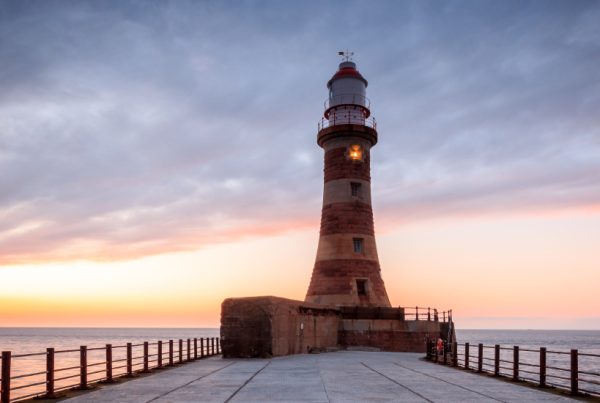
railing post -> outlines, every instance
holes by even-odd
[[[83,390],[87,389],[87,346],[80,346],[80,382],[79,389]]]
[[[2,354],[1,378],[0,391],[0,402],[5,403],[10,403],[10,392],[11,384],[10,386],[11,374],[11,351],[3,351]]]
[[[465,343],[465,369],[469,369],[469,348],[470,344],[468,343],[469,342]]]
[[[446,311],[444,311],[442,312],[443,316],[443,321],[445,324],[446,320]]]
[[[172,366],[173,364],[173,340],[169,340],[169,366]]]
[[[220,338],[216,338],[217,352],[217,354],[220,354],[221,352],[220,342]]]
[[[541,346],[540,351],[540,359],[539,386],[541,387],[545,387],[546,385],[546,348]]]
[[[55,370],[55,348],[47,348],[46,365],[46,392],[45,397],[50,398],[54,398]]]
[[[211,338],[211,349],[212,355],[215,355],[215,338],[213,338],[215,337]]]
[[[181,339],[179,339],[179,359],[178,363],[181,364],[183,360],[183,340]]]
[[[191,341],[188,337],[187,342],[187,361],[190,361],[191,357]]]
[[[133,376],[132,353],[132,343],[127,343],[126,352],[126,362],[127,376],[131,377],[132,376]]]
[[[204,350],[204,338],[200,338],[200,357],[203,358],[204,358],[205,355]]]
[[[496,344],[494,348],[494,374],[495,376],[499,376],[500,362],[500,345]]]
[[[431,316],[430,307],[426,308],[428,309],[428,314],[427,312],[428,317],[428,321],[431,321]]]
[[[112,372],[112,345],[110,344],[106,344],[106,382],[111,382],[113,381]]]
[[[157,368],[162,368],[162,360],[163,356],[162,345],[162,340],[160,340],[158,341],[157,352]]]
[[[519,376],[519,346],[514,346],[513,349],[513,378],[512,376],[513,381],[517,381]]]
[[[197,338],[194,338],[194,359],[195,361],[198,357],[197,344]]]
[[[145,373],[149,372],[149,345],[147,341],[146,340],[143,344],[143,372]]]
[[[483,368],[483,345],[484,344],[480,343],[478,345],[478,367],[477,371],[480,372],[482,372]]]
[[[571,393],[573,395],[577,395],[578,393],[578,350],[576,349],[572,349],[571,352]]]
[[[418,307],[419,306],[415,307],[416,312],[415,315],[417,322],[419,319]]]
[[[453,366],[456,367],[458,366],[458,344],[455,340],[455,342],[453,342],[453,346],[452,350],[453,354]]]

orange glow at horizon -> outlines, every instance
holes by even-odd
[[[433,306],[441,310],[452,309],[457,326],[512,327],[533,326],[526,318],[534,318],[541,327],[559,327],[600,328],[600,308],[597,297],[597,286],[600,282],[600,214],[589,211],[585,214],[534,215],[526,217],[490,217],[445,219],[408,223],[395,229],[388,227],[377,239],[383,277],[393,306]],[[211,245],[195,251],[170,253],[127,261],[94,262],[82,261],[6,266],[0,267],[0,323],[4,326],[178,327],[218,327],[221,302],[224,298],[259,295],[275,295],[295,299],[303,299],[309,283],[319,232],[301,225],[297,230],[277,235],[267,235]]]

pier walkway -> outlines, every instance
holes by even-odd
[[[86,402],[252,402],[357,402],[384,401],[419,402],[459,402],[482,401],[513,402],[558,401],[574,401],[569,398],[513,383],[419,360],[424,354],[352,351],[341,351],[331,353],[289,356],[270,359],[243,360],[214,357],[189,363],[116,385],[108,385],[100,389],[66,400],[71,403]]]

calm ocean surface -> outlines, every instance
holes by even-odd
[[[0,351],[10,350],[15,354],[31,353],[44,351],[48,347],[53,347],[57,349],[72,349],[84,345],[91,347],[101,347],[108,343],[116,345],[128,342],[136,343],[138,342],[200,337],[219,337],[219,328],[199,328],[195,329],[187,328],[0,328]],[[600,331],[596,330],[495,330],[457,329],[457,337],[460,343],[468,342],[472,344],[481,343],[488,345],[500,344],[507,346],[518,345],[522,347],[538,348],[544,346],[550,349],[567,351],[573,348],[600,353]]]
[[[468,342],[472,344],[482,343],[485,345],[492,345],[499,344],[505,346],[512,346],[517,345],[521,347],[533,348],[546,347],[550,350],[555,350],[570,351],[570,349],[578,349],[596,353],[600,353],[600,330],[503,330],[457,329],[456,331],[458,342],[463,343]]]
[[[0,328],[0,351],[10,350],[14,354],[22,354],[44,352],[47,347],[53,347],[57,350],[74,350],[85,344],[88,348],[101,347],[108,343],[114,346],[124,345],[128,342],[136,343],[175,340],[175,350],[177,350],[177,339],[219,337],[219,328],[186,329],[182,328]],[[508,348],[502,351],[502,359],[512,359],[512,351],[508,349],[515,345],[525,349],[539,349],[542,345],[550,351],[567,352],[574,347],[581,353],[600,354],[600,331],[544,330],[491,330],[457,329],[457,338],[460,343],[468,342],[472,345],[479,343],[492,346],[496,343]],[[26,373],[41,371],[45,369],[45,355],[13,359],[13,376]],[[56,368],[60,368],[79,365],[79,352],[56,354]],[[600,358],[596,358],[581,356],[580,361],[580,370],[600,373]],[[569,368],[569,355],[553,354],[548,353],[548,365]],[[521,362],[537,364],[540,356],[533,352],[521,352]],[[104,351],[89,351],[88,364],[104,361]],[[43,377],[32,377],[14,381],[13,385],[37,382],[42,381]],[[124,359],[125,349],[114,349],[113,360]],[[75,377],[57,383],[57,387],[78,383]],[[34,392],[33,388],[15,391],[14,397]],[[484,357],[492,359],[493,349],[484,349]],[[62,376],[76,375],[78,370],[62,372]],[[473,345],[470,355],[475,358],[478,349]],[[564,380],[552,378],[552,383],[564,384]],[[555,372],[559,375],[568,376],[568,373]],[[155,352],[155,347],[151,347],[151,354]],[[509,373],[507,368],[500,372]],[[140,355],[135,350],[133,356]],[[531,374],[531,378],[536,379],[535,375]],[[522,370],[528,370],[523,365]],[[95,376],[101,377],[101,372]],[[90,380],[96,379],[90,375]]]
[[[199,328],[195,329],[185,328],[0,328],[0,351],[11,351],[15,354],[42,352],[49,347],[53,347],[57,350],[73,349],[83,345],[90,347],[101,347],[107,344],[120,345],[130,342],[135,344],[143,341],[154,342],[161,340],[166,341],[170,339],[176,340],[180,339],[208,337],[219,337],[219,328]]]

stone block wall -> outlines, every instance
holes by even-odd
[[[365,346],[378,348],[384,351],[407,352],[425,352],[426,348],[426,340],[432,338],[436,339],[441,336],[444,336],[443,329],[443,323],[430,321],[406,321],[390,319],[341,319],[338,336],[338,343],[343,346],[347,347],[354,346]]]
[[[264,297],[234,298],[226,299],[222,304],[221,329],[221,345],[224,358],[243,357],[247,358],[279,356],[304,353],[314,350],[323,350],[328,348],[373,347],[386,351],[409,352],[424,352],[426,339],[446,338],[449,324],[435,321],[405,321],[403,309],[386,307],[331,307],[275,297]]]
[[[300,301],[268,296],[264,297],[234,298],[227,299],[222,303],[221,324],[221,345],[224,357],[266,357],[305,353],[314,348],[321,349],[337,346],[338,338],[339,314],[337,310]]]

